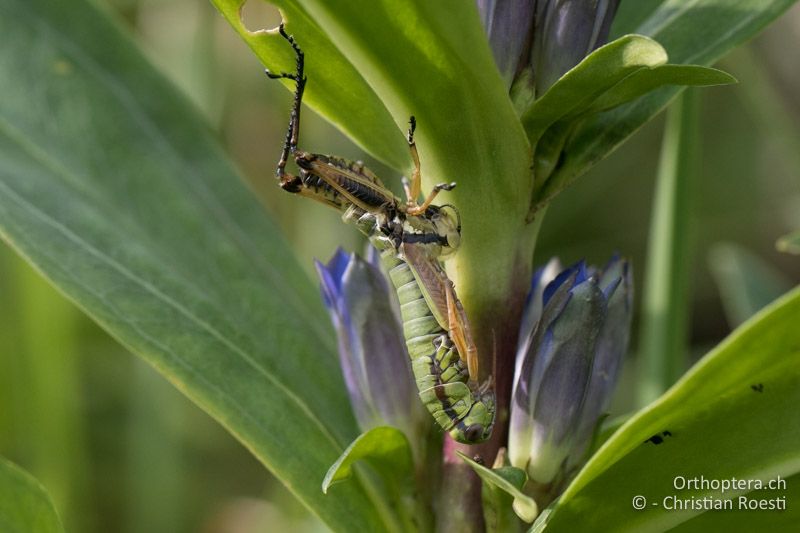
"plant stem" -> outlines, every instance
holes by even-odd
[[[690,200],[695,171],[698,137],[697,133],[698,97],[694,91],[688,89],[669,109],[662,148],[662,152],[653,204],[644,293],[638,389],[637,393],[639,404],[644,405],[652,401],[677,380],[685,368],[687,348],[687,326],[689,314],[688,290],[691,261],[690,235],[692,228]]]
[[[491,439],[474,447],[457,443],[445,436],[443,480],[439,502],[437,516],[447,516],[446,522],[440,521],[437,525],[439,531],[482,531],[483,522],[481,496],[481,482],[477,474],[454,453],[458,451],[472,457],[479,455],[486,464],[493,464],[498,451],[507,441],[509,410],[520,321],[532,274],[533,252],[545,213],[542,209],[527,226],[523,226],[517,233],[517,246],[512,252],[511,271],[506,274],[499,272],[497,278],[510,280],[504,298],[497,298],[491,289],[473,292],[461,290],[457,274],[453,274],[459,294],[466,303],[472,327],[482,355],[481,363],[494,360],[490,368],[482,368],[481,375],[494,379],[496,398],[496,414],[494,430]],[[454,261],[464,259],[460,252]]]

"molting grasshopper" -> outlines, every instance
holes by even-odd
[[[416,121],[411,117],[407,138],[414,165],[412,180],[403,182],[407,200],[398,199],[364,164],[333,156],[298,151],[299,122],[303,94],[307,79],[304,75],[304,53],[281,24],[279,31],[292,47],[296,56],[296,72],[266,73],[271,79],[289,79],[295,82],[294,100],[288,129],[276,172],[280,187],[289,192],[313,199],[343,212],[343,219],[356,225],[378,251],[399,298],[405,339],[421,399],[438,424],[458,442],[477,443],[489,438],[494,424],[495,400],[491,378],[478,384],[478,355],[466,314],[440,262],[453,254],[460,243],[460,219],[454,206],[432,204],[439,191],[452,189],[456,183],[437,184],[421,203],[417,203],[421,193],[420,165],[414,138]],[[298,175],[289,174],[285,168],[291,157],[299,169]]]

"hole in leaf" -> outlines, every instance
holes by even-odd
[[[245,28],[252,33],[267,31],[270,29],[277,29],[282,20],[282,17],[277,7],[269,3],[262,0],[245,0],[240,10],[240,19]]]

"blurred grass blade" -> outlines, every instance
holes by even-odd
[[[327,497],[318,490],[325,471],[357,433],[334,352],[334,342],[316,290],[301,271],[275,225],[235,173],[201,120],[174,88],[158,75],[126,38],[91,3],[14,0],[0,3],[0,186],[0,235],[126,347],[139,354],[233,433],[305,503],[334,529],[382,529],[383,522],[358,481]]]
[[[754,253],[734,243],[719,243],[712,247],[708,254],[708,263],[718,289],[728,323],[734,328],[744,322],[761,309],[792,288],[791,283],[778,270]]]
[[[181,424],[187,418],[185,403],[176,401],[177,392],[142,361],[134,361],[128,397],[130,415],[127,428],[125,473],[126,477],[127,514],[124,520],[128,533],[188,530],[186,506],[186,500],[191,488],[180,432]]]
[[[353,64],[332,45],[323,28],[309,16],[307,11],[300,3],[290,0],[274,0],[270,2],[280,9],[284,17],[287,31],[295,37],[306,54],[306,75],[310,79],[303,101],[335,125],[366,151],[394,168],[402,171],[410,168],[411,161],[404,137],[404,124],[409,117],[403,115],[396,124],[384,105]],[[259,0],[212,0],[212,2],[265,65],[274,72],[295,72],[295,58],[291,48],[275,29],[258,27],[246,28],[240,16],[240,11],[246,2]],[[256,72],[262,76],[265,84],[275,82]],[[288,124],[289,103],[287,99],[286,118]],[[287,83],[287,87],[294,91],[294,83]],[[276,161],[280,148],[276,147]]]
[[[690,202],[693,182],[698,178],[696,170],[696,155],[699,150],[697,128],[699,97],[693,90],[685,93],[669,110],[653,202],[646,268],[639,356],[638,398],[641,405],[645,405],[657,397],[681,375],[687,362],[688,345],[686,329],[690,315],[688,292],[690,268],[692,264],[690,243],[693,215]]]
[[[682,0],[666,0],[635,29],[626,27],[624,31],[633,31],[653,38],[667,49],[670,63],[709,65],[717,61],[733,48],[753,37],[796,2],[792,0],[700,0],[689,2]],[[605,157],[660,111],[681,91],[682,87],[668,87],[622,107],[589,119],[578,128],[567,144],[565,157],[551,179],[549,196],[566,187],[598,161]],[[625,4],[635,2],[623,2],[619,12],[624,24]],[[642,6],[644,14],[649,10],[649,6]]]
[[[669,509],[664,499],[670,496],[683,499],[711,497],[718,500],[733,498],[738,506],[738,496],[750,491],[740,488],[721,493],[702,486],[678,491],[673,484],[677,475],[688,479],[703,477],[708,480],[765,480],[790,477],[800,473],[800,425],[797,421],[797,406],[800,402],[800,329],[796,326],[800,312],[800,287],[759,313],[708,354],[665,394],[622,426],[590,460],[568,487],[546,518],[553,531],[576,531],[589,522],[595,530],[619,530],[622,523],[627,531],[665,531],[693,519],[710,526],[705,531],[724,531],[725,517],[718,523],[719,510],[702,515],[703,509]],[[800,513],[788,498],[787,511],[737,512],[737,531],[765,530],[764,514],[773,515],[784,523],[797,524]],[[797,486],[788,490],[763,490],[751,495],[756,498],[771,499],[796,494]],[[634,510],[630,500],[636,495],[645,496],[648,505],[646,510]]]
[[[7,533],[63,533],[63,528],[50,497],[40,483],[21,469],[4,459],[0,457],[0,530]]]
[[[17,326],[18,342],[13,348],[11,357],[19,358],[15,365],[19,370],[13,387],[18,398],[17,407],[21,438],[20,448],[32,473],[46,486],[53,500],[59,506],[65,526],[72,530],[89,531],[92,505],[86,499],[87,489],[88,451],[85,447],[85,431],[82,416],[84,410],[80,373],[82,357],[79,336],[79,311],[56,292],[22,260],[15,258],[14,269],[11,273],[15,283],[8,301],[18,303],[20,322]]]
[[[796,255],[800,255],[800,231],[797,231],[780,238],[776,243],[777,250]]]

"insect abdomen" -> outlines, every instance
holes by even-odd
[[[472,395],[467,385],[468,370],[446,332],[435,319],[409,266],[392,255],[384,254],[384,263],[389,269],[389,276],[396,289],[400,303],[404,334],[416,382],[423,402],[439,424],[446,430],[450,430],[469,410],[473,402]]]

